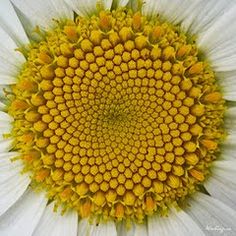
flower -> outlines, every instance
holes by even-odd
[[[0,4],[1,74],[1,89],[0,118],[1,122],[0,155],[0,235],[7,235],[139,235],[209,235],[217,231],[235,234],[236,207],[234,135],[235,102],[234,80],[235,66],[235,28],[234,24],[236,7],[234,1],[197,1],[177,0],[169,2],[162,0],[131,1],[121,0],[98,1],[52,0],[43,2],[14,0],[2,0]]]

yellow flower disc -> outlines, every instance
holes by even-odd
[[[207,63],[200,58],[194,41],[174,26],[157,18],[148,21],[142,14],[125,9],[109,12],[100,12],[99,16],[88,18],[77,17],[75,21],[66,21],[47,33],[45,38],[38,43],[32,43],[25,63],[19,75],[17,84],[12,86],[12,93],[8,95],[10,102],[7,110],[14,118],[12,134],[14,141],[13,150],[18,151],[25,166],[25,171],[30,171],[33,180],[32,187],[47,190],[49,200],[55,200],[64,207],[77,209],[81,217],[94,217],[104,220],[111,219],[115,220],[130,219],[140,222],[148,215],[158,212],[164,214],[168,206],[177,204],[187,196],[195,191],[207,176],[209,167],[219,151],[218,146],[224,136],[223,123],[224,103],[213,72]]]

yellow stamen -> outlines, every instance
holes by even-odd
[[[68,38],[69,39],[73,40],[73,41],[77,39],[78,37],[77,33],[76,26],[65,26],[64,29],[64,31]]]
[[[199,181],[203,181],[205,178],[203,173],[195,169],[192,169],[189,171],[191,175],[192,176]]]

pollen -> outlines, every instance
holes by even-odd
[[[146,216],[158,211],[164,214],[168,206],[178,204],[189,195],[195,192],[208,176],[210,166],[219,151],[220,144],[225,135],[223,127],[225,104],[214,74],[209,64],[200,57],[194,41],[177,27],[162,21],[157,17],[149,21],[139,12],[134,13],[126,8],[111,11],[104,11],[90,18],[77,17],[74,22],[66,21],[61,22],[53,29],[45,33],[45,39],[31,44],[26,61],[19,75],[17,84],[12,86],[13,95],[9,97],[8,112],[14,119],[11,135],[14,139],[13,149],[19,153],[25,170],[31,172],[33,187],[47,190],[49,200],[56,201],[64,207],[76,209],[80,216],[104,220],[111,219],[117,221],[127,219],[143,222]]]

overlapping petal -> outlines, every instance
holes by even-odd
[[[28,44],[29,42],[28,38],[20,21],[17,16],[13,6],[9,0],[1,0],[0,3],[0,25],[3,30],[7,33],[16,44],[19,47],[25,44]],[[3,44],[7,43],[7,42],[2,41],[5,43]]]
[[[45,197],[44,193],[35,193],[31,190],[27,190],[24,194],[5,214],[0,217],[0,236],[15,236],[19,235],[26,236],[31,236],[42,215],[44,210],[46,206],[47,200]]]
[[[214,236],[216,235],[216,230],[210,230],[213,228],[218,228],[225,229],[224,233],[230,235],[236,235],[236,229],[235,225],[236,219],[236,212],[226,205],[220,201],[216,199],[205,194],[200,193],[196,193],[193,198],[189,202],[189,207],[185,210],[201,228],[204,231],[205,235]]]
[[[30,180],[29,176],[25,174],[21,175],[20,173],[22,169],[22,164],[18,161],[12,161],[12,158],[16,157],[18,153],[9,152],[7,153],[1,153],[0,156],[0,190],[1,188],[0,195],[0,216],[4,213],[20,198],[27,188],[30,182]]]
[[[40,1],[34,0],[23,0],[25,1],[17,0],[11,0],[12,4],[13,4],[17,11],[17,13],[26,30],[29,35],[31,35],[36,28],[36,26],[40,26],[44,29],[49,28],[54,25],[54,23],[53,18],[54,20],[65,19],[73,19],[73,10],[63,1],[65,0],[44,0]]]
[[[39,222],[39,223],[34,231],[33,236],[43,236],[47,235],[54,236],[63,236],[67,235],[72,236],[76,236],[77,234],[78,215],[77,212],[73,211],[66,212],[63,216],[59,208],[56,213],[55,211],[54,213],[54,203],[52,203],[46,207],[42,216]]]
[[[191,234],[191,235],[196,236],[203,236],[204,234],[197,224],[194,221],[190,216],[183,211],[179,211],[177,212],[174,208],[170,213],[168,217],[160,217],[159,215],[151,217],[149,217],[148,222],[148,230],[149,236],[157,236],[155,235],[167,236],[172,235],[173,231],[175,235],[187,236]]]

